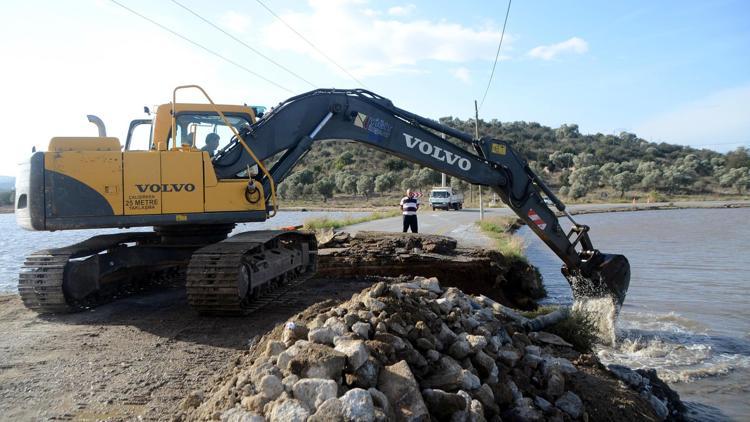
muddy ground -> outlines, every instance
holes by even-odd
[[[0,419],[7,420],[102,420],[134,419],[140,417],[146,420],[170,420],[180,402],[190,391],[208,383],[239,351],[247,349],[249,339],[262,334],[314,303],[329,298],[347,299],[372,283],[366,281],[309,280],[300,290],[286,295],[284,303],[267,307],[252,316],[237,318],[200,317],[188,307],[183,289],[179,288],[123,299],[88,312],[68,315],[41,317],[25,308],[17,295],[0,295]]]

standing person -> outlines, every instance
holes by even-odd
[[[404,233],[411,229],[412,233],[418,233],[417,211],[419,207],[419,203],[414,194],[409,188],[406,192],[406,197],[402,198],[399,205],[403,215],[403,231]]]

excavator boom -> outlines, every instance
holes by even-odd
[[[595,249],[588,234],[589,228],[576,222],[568,213],[565,206],[506,141],[485,137],[480,139],[394,106],[391,101],[371,92],[359,90],[315,90],[286,100],[240,134],[261,161],[282,154],[269,172],[275,183],[280,183],[316,141],[331,139],[347,139],[359,142],[474,184],[490,187],[554,252],[565,263],[561,271],[570,283],[575,297],[611,297],[619,306],[623,303],[630,280],[629,262],[623,255],[604,254]],[[213,164],[219,178],[234,178],[253,163],[238,142],[232,142],[214,157]],[[542,193],[551,200],[559,212],[570,220],[572,228],[565,234],[555,213],[545,204]],[[269,180],[262,177],[265,195],[270,195]],[[473,151],[461,148],[457,143],[469,146]],[[441,135],[456,141],[443,139]]]

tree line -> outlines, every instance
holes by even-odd
[[[479,120],[479,135],[509,141],[518,152],[529,161],[529,166],[564,197],[579,199],[595,193],[610,191],[622,197],[629,192],[655,192],[668,195],[680,194],[745,193],[750,186],[750,149],[740,147],[726,154],[674,144],[649,142],[630,132],[622,132],[618,135],[604,134],[581,134],[577,124],[565,124],[555,129],[535,122],[507,122]],[[387,153],[369,148],[361,144],[345,141],[329,141],[316,146],[300,163],[293,174],[280,184],[279,193],[283,199],[329,199],[337,194],[368,198],[374,195],[397,195],[407,188],[425,190],[440,183],[441,177],[438,172],[403,160]],[[439,119],[441,123],[468,133],[474,133],[474,119],[467,120],[446,117]],[[469,187],[465,182],[454,179],[450,184],[467,191]]]

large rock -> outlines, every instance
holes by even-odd
[[[552,345],[572,348],[574,346],[560,337],[554,334],[542,331],[537,332],[533,332],[529,334],[529,338],[539,343],[544,343]]]
[[[309,411],[304,406],[300,401],[293,399],[279,401],[274,405],[270,413],[269,418],[269,422],[305,422],[310,415]]]
[[[268,399],[273,400],[277,398],[284,390],[284,388],[281,379],[274,375],[265,375],[260,381],[257,387],[259,393]]]
[[[466,400],[460,395],[453,393],[448,393],[442,390],[436,389],[426,389],[422,391],[422,397],[430,412],[430,414],[435,416],[439,420],[449,420],[454,413],[468,410],[467,409]]]
[[[306,378],[296,382],[292,388],[294,397],[305,405],[306,408],[314,412],[322,403],[331,398],[336,398],[338,389],[338,384],[334,381],[329,379],[311,378]]]
[[[568,359],[555,357],[545,357],[542,363],[542,371],[545,375],[554,370],[558,370],[561,374],[566,375],[575,374],[578,370]]]
[[[234,407],[222,413],[220,419],[223,422],[265,422],[265,418],[257,413],[249,412],[238,407]]]
[[[565,380],[563,375],[558,371],[553,371],[548,374],[547,379],[547,383],[546,392],[547,396],[551,398],[555,398],[560,396],[564,393],[565,389]]]
[[[315,378],[336,379],[340,378],[348,356],[327,346],[310,343],[304,347],[293,357],[288,362],[287,368],[290,372],[303,378]]]
[[[353,373],[349,373],[345,374],[346,384],[352,387],[357,387],[366,389],[377,386],[378,376],[382,366],[375,358],[369,357],[367,361],[363,364]]]
[[[611,364],[607,366],[608,370],[628,385],[636,389],[640,388],[643,381],[643,377],[639,374],[633,370],[627,367],[622,365]]]
[[[574,392],[568,391],[555,401],[555,406],[567,413],[571,418],[576,419],[580,417],[583,413],[583,404],[581,400]]]
[[[378,390],[384,393],[393,409],[396,416],[397,421],[429,421],[429,412],[423,400],[417,383],[406,361],[401,361],[393,365],[384,367],[380,374],[378,384]]]
[[[356,371],[360,366],[366,362],[369,356],[369,353],[363,340],[342,340],[336,342],[335,350],[344,354],[347,358],[347,368],[351,371]]]
[[[327,345],[333,345],[333,341],[335,334],[333,330],[329,327],[322,327],[314,328],[309,331],[308,336],[308,340],[315,343]]]
[[[298,340],[307,339],[309,329],[304,324],[297,322],[287,322],[283,331],[282,336],[282,340],[287,346],[291,346],[293,344]]]
[[[339,400],[341,401],[345,420],[353,422],[372,422],[374,419],[374,407],[372,398],[369,392],[360,388],[356,388],[346,392]]]
[[[471,353],[471,346],[467,341],[463,340],[458,340],[453,343],[448,349],[448,354],[454,358],[459,360],[464,358]]]
[[[317,409],[317,410],[306,422],[343,422],[345,421],[342,402],[336,398],[331,398],[322,403]]]

